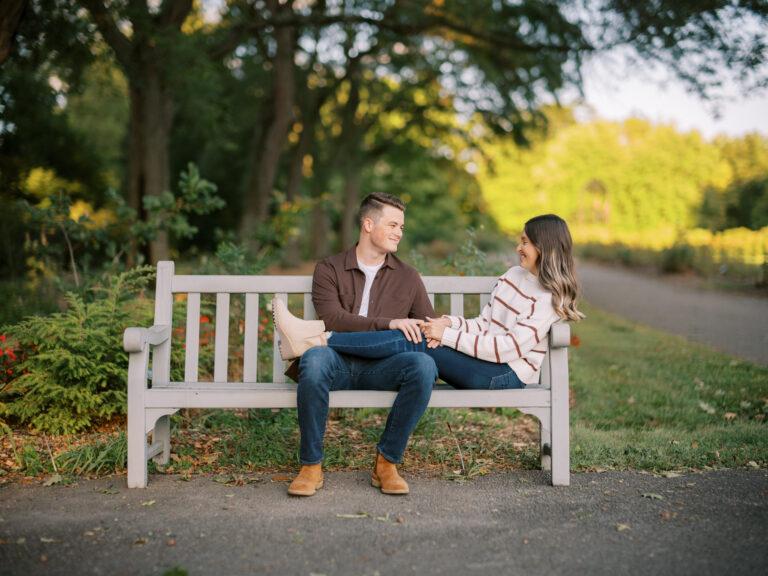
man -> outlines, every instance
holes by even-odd
[[[377,448],[376,461],[372,475],[372,484],[386,494],[407,494],[410,488],[398,473],[396,465],[401,462],[407,442],[428,404],[437,374],[436,364],[428,355],[420,352],[407,352],[383,360],[368,360],[342,355],[327,347],[315,347],[305,352],[298,363],[298,385],[297,398],[300,433],[300,471],[289,487],[288,493],[297,496],[312,496],[323,484],[323,440],[328,414],[329,392],[337,390],[385,390],[398,391]],[[327,330],[343,332],[400,329],[410,341],[421,342],[420,326],[426,317],[436,316],[418,272],[394,256],[403,233],[405,204],[390,194],[374,193],[364,198],[359,211],[360,234],[358,244],[348,250],[319,262],[314,272],[312,294],[315,309]]]

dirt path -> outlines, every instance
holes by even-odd
[[[673,333],[763,365],[768,365],[768,299],[693,288],[629,270],[582,262],[577,268],[583,284],[585,299],[600,308],[646,325]]]

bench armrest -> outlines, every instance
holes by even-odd
[[[564,348],[569,346],[571,337],[570,325],[564,322],[557,322],[551,326],[549,336],[551,348]]]
[[[149,328],[129,327],[124,331],[123,344],[124,350],[129,353],[140,352],[144,349],[145,345],[156,346],[164,342],[170,337],[171,329],[170,325],[156,325]]]

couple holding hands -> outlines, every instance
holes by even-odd
[[[323,486],[323,443],[331,390],[381,390],[398,392],[378,444],[371,483],[385,494],[408,494],[409,486],[397,471],[410,436],[427,407],[437,376],[457,389],[510,389],[538,383],[542,362],[547,351],[549,327],[558,320],[578,320],[584,317],[577,309],[578,286],[574,272],[571,237],[565,221],[554,215],[541,215],[526,222],[517,247],[520,263],[506,271],[495,284],[489,301],[477,318],[436,316],[418,272],[394,256],[404,232],[405,205],[398,197],[375,192],[364,199],[359,210],[360,236],[356,246],[318,262],[313,276],[312,297],[319,320],[307,321],[294,317],[280,299],[271,303],[283,360],[297,359],[287,373],[298,382],[297,397],[301,470],[287,490],[293,496],[310,496]]]

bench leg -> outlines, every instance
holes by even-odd
[[[550,418],[542,418],[539,420],[540,436],[540,453],[541,469],[545,471],[550,471],[552,468],[552,448],[551,450],[552,441]]]
[[[153,433],[152,442],[155,443],[161,442],[163,445],[163,449],[158,455],[153,458],[154,462],[159,465],[167,465],[170,459],[170,417],[167,415],[158,418],[155,424]]]
[[[127,442],[128,446],[127,463],[128,468],[127,475],[127,484],[129,488],[143,488],[147,487],[148,475],[146,452],[147,447],[144,418],[144,410],[129,410],[128,415],[128,427]]]
[[[570,459],[569,424],[566,411],[566,418],[557,418],[553,416],[552,420],[551,435],[551,464],[552,486],[570,486]]]

